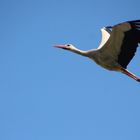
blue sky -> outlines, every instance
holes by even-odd
[[[3,140],[133,140],[131,139],[140,140],[140,84],[126,76],[116,72],[111,72],[103,69],[90,60],[63,50],[53,48],[52,45],[70,43],[81,49],[86,50],[97,47],[100,41],[101,34],[100,30],[103,26],[107,26],[130,20],[140,19],[139,10],[140,0],[105,0],[43,0],[0,0],[0,7],[0,90],[0,139]],[[135,57],[131,62],[128,69],[140,76],[140,49],[138,49]]]

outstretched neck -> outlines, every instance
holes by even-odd
[[[75,48],[70,49],[70,51],[83,56],[87,56],[87,51],[85,51],[78,49],[74,47]]]

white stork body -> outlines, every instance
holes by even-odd
[[[130,21],[115,25],[116,26],[110,27],[105,27],[101,29],[102,35],[101,43],[97,49],[93,49],[88,51],[83,51],[76,48],[72,45],[71,44],[65,45],[59,45],[55,46],[55,47],[64,49],[69,50],[75,53],[88,57],[93,60],[99,65],[109,70],[119,71],[140,82],[140,78],[137,77],[126,69],[128,67],[127,66],[135,54],[136,50],[138,46],[138,43],[140,43],[140,20],[136,20],[134,21]]]

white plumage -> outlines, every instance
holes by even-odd
[[[101,29],[101,34],[102,36],[100,44],[98,48],[99,49],[104,46],[105,42],[106,43],[110,36],[111,31],[107,30],[108,29],[104,27],[104,28]]]

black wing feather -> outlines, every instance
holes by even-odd
[[[118,62],[122,67],[126,68],[129,63],[134,56],[137,48],[138,47],[138,43],[140,43],[140,20],[134,20],[136,21],[131,21],[127,22],[131,25],[131,29],[129,31],[125,32],[125,37],[124,37],[121,49],[121,51],[118,57]]]

